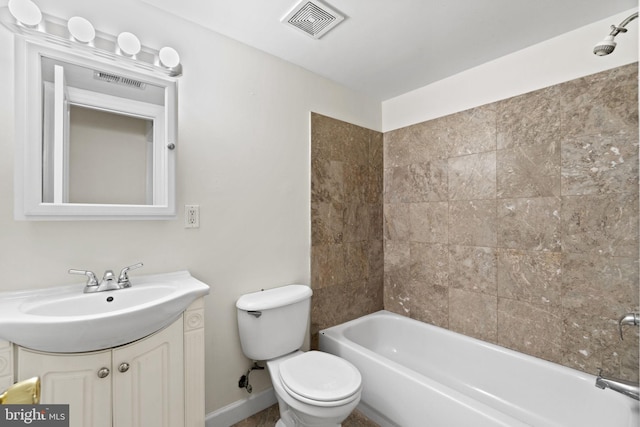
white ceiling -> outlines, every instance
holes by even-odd
[[[385,100],[596,21],[637,6],[637,0],[325,0],[326,4],[347,17],[342,23],[318,41],[279,22],[300,0],[141,0],[149,4],[286,60],[379,100]],[[603,38],[608,32],[608,27],[603,27]],[[593,45],[584,45],[589,51]]]

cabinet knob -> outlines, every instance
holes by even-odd
[[[124,362],[125,363],[121,363],[118,368],[119,372],[123,373],[128,371],[130,366],[128,363]]]
[[[104,378],[108,376],[110,372],[110,371],[108,368],[104,367],[97,372],[97,376],[100,378]]]

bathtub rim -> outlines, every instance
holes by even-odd
[[[503,346],[476,338],[442,327],[405,316],[383,309],[340,324],[319,330],[319,334],[333,337],[338,334],[353,343],[344,333],[347,328],[365,322],[368,318],[387,317],[399,320],[405,321],[435,330],[441,333],[449,333],[464,341],[480,346],[506,353],[514,356],[518,358],[527,360],[530,358],[534,359],[533,362],[538,363],[556,370],[568,370],[581,379],[587,381],[592,381],[595,385],[596,376],[589,373],[535,356],[526,354]],[[371,350],[354,342],[357,345],[368,354],[373,355],[378,354]],[[400,367],[401,365],[396,362],[389,360]]]
[[[352,327],[365,322],[372,318],[390,319],[394,321],[406,322],[431,331],[437,334],[444,334],[447,338],[459,340],[464,344],[476,346],[480,349],[500,353],[508,357],[512,357],[517,361],[528,364],[533,364],[536,368],[545,369],[551,374],[556,374],[561,377],[566,377],[579,383],[584,383],[585,387],[595,387],[596,376],[576,369],[543,359],[472,337],[438,326],[385,310],[380,310],[352,320],[320,330],[320,343],[326,340],[325,348],[332,347],[346,349],[353,348],[360,356],[376,361],[383,357],[385,364],[395,371],[400,373],[416,371],[369,348],[347,337],[347,331]],[[608,389],[611,394],[606,399],[613,399],[630,411],[630,421],[638,420],[639,408],[639,403],[628,397],[620,395]],[[361,411],[375,421],[375,416],[370,416],[370,408],[377,415],[382,416],[384,423],[378,423],[384,425],[395,426],[384,414],[371,407],[366,407],[367,402],[363,395],[361,406]],[[423,377],[442,386],[449,391],[475,399],[453,386],[417,372]],[[504,412],[483,401],[478,402],[509,416],[515,416],[508,412]],[[523,419],[516,415],[517,420]],[[553,418],[547,420],[553,422]]]

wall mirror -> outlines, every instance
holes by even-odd
[[[163,219],[176,217],[174,171],[177,126],[177,83],[174,78],[142,71],[68,49],[16,37],[16,219]]]

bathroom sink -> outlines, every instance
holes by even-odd
[[[68,353],[92,351],[115,347],[137,340],[161,329],[175,321],[188,306],[198,298],[209,293],[209,287],[191,276],[187,271],[136,277],[131,279],[132,287],[123,289],[83,294],[84,285],[63,286],[37,290],[0,293],[0,338],[28,348],[42,351]]]

